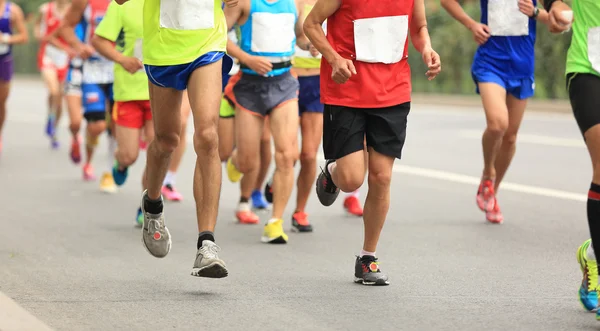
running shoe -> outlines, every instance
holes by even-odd
[[[591,244],[591,239],[587,239],[577,250],[577,258],[583,277],[579,290],[579,298],[580,302],[585,309],[589,311],[593,311],[597,309],[598,303],[598,268],[596,260],[587,260],[587,251]]]
[[[381,286],[385,285],[389,285],[389,281],[387,275],[386,275],[380,271],[379,264],[377,257],[366,255],[362,257],[356,257],[355,268],[355,277],[354,282],[359,283],[365,285],[377,285]]]
[[[49,139],[51,139],[51,148],[54,149],[58,149],[60,145],[56,137],[57,136],[53,136]]]
[[[111,173],[107,172],[104,172],[102,176],[100,182],[100,189],[102,192],[109,193],[115,193],[117,190],[117,186],[116,188],[115,182]]]
[[[151,214],[146,212],[144,208],[145,201],[147,198],[147,190],[142,194],[141,207],[143,215],[142,237],[142,241],[148,252],[155,257],[162,258],[166,256],[170,251],[172,243],[170,233],[165,224],[164,212],[157,214]]]
[[[120,168],[118,162],[115,160],[112,171],[112,175],[114,180],[114,183],[118,186],[122,186],[125,182],[128,176],[128,166],[123,169],[118,169]]]
[[[272,203],[273,203],[273,192],[272,187],[273,179],[273,175],[272,175],[265,185],[264,192],[264,196],[267,202]]]
[[[49,114],[47,119],[46,128],[46,134],[48,137],[52,137],[55,136],[55,117],[53,114]]]
[[[333,182],[331,176],[328,169],[328,165],[336,161],[334,160],[328,160],[323,168],[317,179],[316,184],[316,189],[317,195],[321,204],[325,206],[329,206],[333,204],[337,198],[339,194],[340,190]]]
[[[91,164],[85,164],[83,168],[83,177],[84,181],[92,181],[96,180],[93,167]]]
[[[284,244],[288,242],[288,237],[285,233],[283,229],[283,220],[280,219],[276,221],[265,225],[263,235],[261,239],[262,243],[279,244]]]
[[[144,216],[141,208],[138,208],[136,220],[136,226],[140,227],[143,226],[144,218]]]
[[[347,196],[344,201],[344,207],[347,212],[352,215],[360,217],[363,216],[363,209],[361,205],[360,201],[357,197],[353,196]]]
[[[252,204],[252,208],[255,209],[260,210],[264,210],[268,209],[269,205],[269,204],[265,199],[261,191],[259,190],[254,190],[251,195]]]
[[[231,182],[235,183],[240,181],[243,175],[235,166],[232,162],[230,157],[227,161],[226,168],[228,177]]]
[[[482,179],[477,194],[476,198],[477,204],[480,209],[485,212],[491,212],[494,210],[494,206],[496,201],[495,199],[494,184],[492,180],[488,179]]]
[[[496,224],[502,224],[503,222],[503,215],[500,209],[498,202],[494,198],[494,207],[492,211],[488,212],[486,212],[486,220],[491,223]]]
[[[292,217],[292,226],[291,230],[294,232],[312,232],[313,228],[311,224],[309,223],[308,219],[308,215],[304,212],[295,212]]]
[[[259,223],[260,220],[258,216],[254,213],[252,211],[248,202],[240,202],[236,211],[236,217],[239,223],[244,224],[255,224]]]
[[[70,153],[70,157],[73,162],[73,163],[78,164],[81,162],[81,149],[80,147],[81,139],[78,135],[78,137],[73,139],[72,142]]]
[[[201,247],[198,249],[191,275],[197,277],[218,278],[222,278],[228,276],[228,270],[223,260],[218,257],[218,253],[221,249],[215,243],[209,240],[204,240]]]
[[[173,185],[169,184],[162,186],[161,191],[162,195],[169,201],[174,201],[178,202],[183,200],[183,196],[177,191]]]

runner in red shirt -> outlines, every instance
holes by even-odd
[[[389,285],[388,277],[380,271],[375,253],[380,234],[389,208],[391,175],[395,159],[400,158],[405,139],[407,118],[410,110],[411,85],[408,59],[408,35],[429,69],[426,74],[430,80],[436,77],[442,69],[439,55],[432,49],[425,14],[424,0],[380,0],[376,4],[366,0],[319,0],[304,23],[304,32],[323,57],[321,68],[321,100],[324,104],[323,145],[327,164],[317,179],[317,193],[322,205],[329,206],[335,201],[340,191],[351,192],[362,186],[367,169],[369,188],[364,210],[365,231],[363,248],[355,263],[355,282],[367,285]],[[327,37],[322,28],[322,23],[327,20]],[[366,152],[364,144],[366,137]]]

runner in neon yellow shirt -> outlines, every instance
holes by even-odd
[[[144,217],[142,233],[143,243],[150,254],[159,258],[165,257],[171,249],[171,236],[165,224],[161,191],[171,155],[179,143],[181,133],[181,104],[183,91],[187,88],[195,126],[194,144],[197,155],[194,184],[199,235],[196,246],[197,252],[192,271],[192,276],[219,278],[227,276],[228,272],[225,264],[217,255],[219,248],[215,243],[214,232],[218,210],[221,180],[221,167],[218,150],[217,123],[219,116],[223,72],[229,72],[233,61],[225,53],[227,42],[227,27],[220,0],[189,0],[183,1],[161,0],[145,0],[143,12],[143,59],[150,84],[149,93],[154,119],[155,138],[148,148],[146,175],[148,189],[143,193],[141,205]],[[237,0],[223,0],[227,6],[237,6]],[[121,5],[128,0],[115,0]]]
[[[142,55],[143,22],[142,17],[144,0],[133,0],[120,7],[113,1],[109,6],[102,21],[95,31],[95,35],[92,40],[92,44],[99,53],[111,61],[115,62],[113,91],[115,103],[113,111],[113,119],[116,125],[116,135],[118,147],[115,154],[115,162],[112,173],[115,183],[120,186],[126,181],[128,173],[128,167],[138,159],[140,136],[143,130],[147,140],[151,140],[154,136],[149,98],[148,81],[141,61]],[[143,222],[142,208],[138,208],[137,222],[140,226]],[[145,181],[143,177],[142,182],[145,189]]]
[[[575,118],[586,143],[593,166],[593,173],[588,195],[586,210],[591,237],[580,246],[577,252],[577,257],[583,277],[579,290],[579,299],[583,307],[590,312],[598,308],[598,266],[595,251],[600,252],[600,1],[594,0],[572,0],[572,12],[562,1],[545,1],[546,9],[550,12],[551,22],[550,28],[552,32],[559,32],[568,30],[571,26],[571,20],[573,30],[571,43],[567,55],[566,71],[567,87],[571,104]],[[600,312],[596,311],[596,319],[600,321]]]

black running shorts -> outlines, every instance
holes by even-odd
[[[410,101],[399,105],[382,108],[355,108],[342,106],[324,105],[323,142],[324,153],[326,159],[338,159],[358,151],[363,150],[365,137],[367,145],[379,153],[397,158],[401,158],[406,135],[407,117],[410,111]]]
[[[600,123],[600,77],[592,74],[578,73],[569,73],[567,76],[567,87],[572,108],[577,123],[582,134],[592,127]]]

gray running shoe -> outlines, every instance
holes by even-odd
[[[376,257],[364,255],[362,258],[357,256],[355,264],[355,277],[354,282],[359,283],[365,285],[369,285],[384,286],[390,284],[387,276],[380,270],[378,260]]]
[[[156,214],[147,213],[144,208],[144,202],[147,197],[147,189],[142,196],[141,207],[143,215],[142,241],[148,252],[155,257],[162,258],[166,256],[170,251],[172,243],[170,233],[164,222],[164,213]]]
[[[219,258],[217,254],[221,249],[213,242],[209,240],[203,240],[201,249],[198,249],[194,265],[191,274],[191,276],[213,278],[223,278],[228,275],[228,271],[224,262]]]

